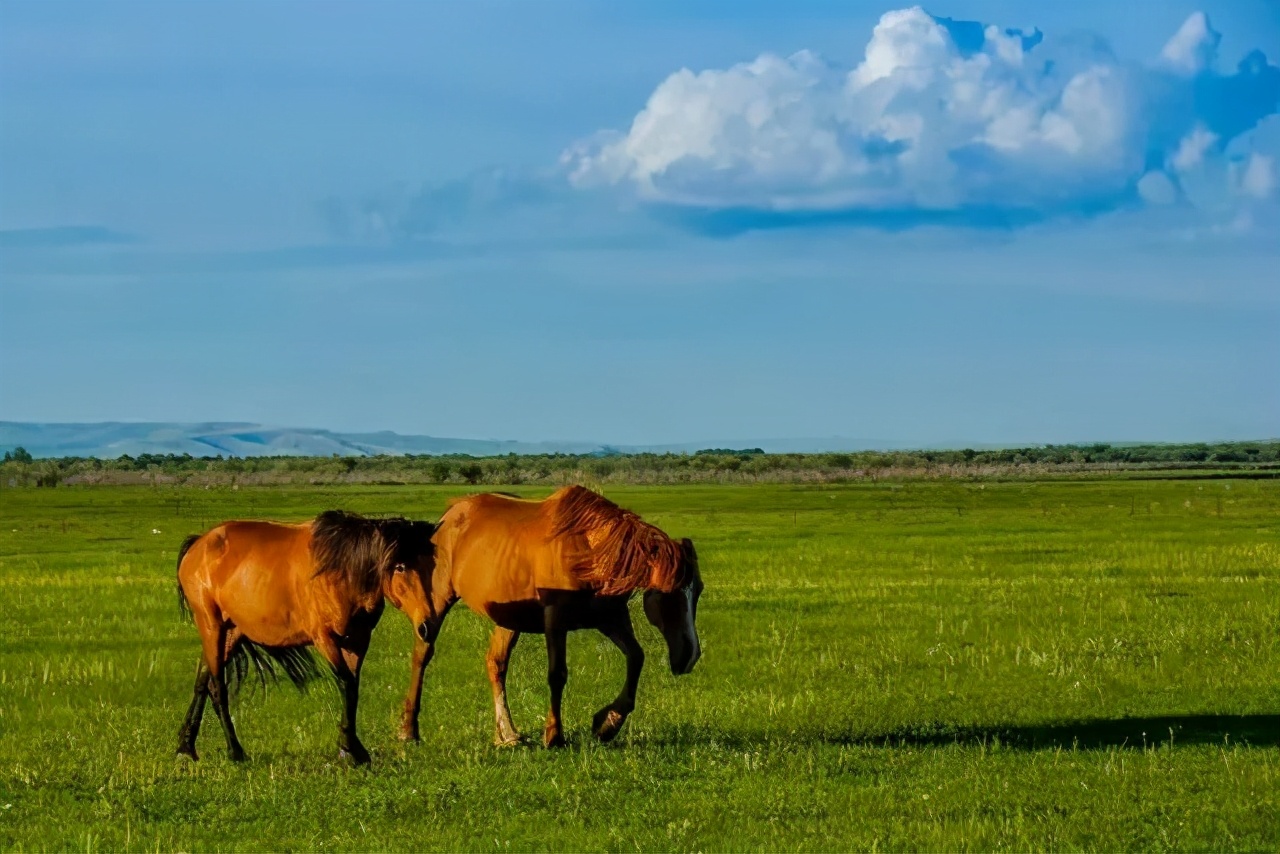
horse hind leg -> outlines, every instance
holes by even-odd
[[[593,733],[601,742],[608,743],[616,737],[629,714],[634,710],[636,691],[644,662],[644,651],[635,637],[629,614],[624,610],[617,621],[601,627],[601,631],[626,655],[627,663],[626,681],[618,697],[610,704],[601,709],[593,718]]]
[[[502,627],[495,627],[491,638],[486,662],[488,675],[492,687],[495,716],[495,729],[494,744],[500,747],[517,745],[521,737],[511,721],[510,711],[507,702],[505,685],[510,655],[519,637],[519,633]]]
[[[239,631],[233,626],[224,625],[219,618],[215,627],[204,624],[200,626],[206,664],[209,670],[208,691],[223,727],[227,742],[228,758],[235,762],[243,761],[247,758],[236,734],[229,711],[229,704],[226,677],[226,664],[228,655],[239,638]],[[198,624],[209,620],[202,621],[198,615]]]
[[[205,704],[209,694],[210,672],[203,658],[198,662],[193,699],[179,733],[178,755],[187,757],[196,762],[198,758],[195,746],[201,723]]]

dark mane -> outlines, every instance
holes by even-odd
[[[340,576],[351,589],[362,594],[370,594],[380,590],[397,563],[413,563],[419,555],[430,552],[432,545],[430,539],[435,527],[432,523],[408,520],[400,517],[371,519],[342,510],[330,510],[319,514],[313,522],[310,549],[316,565],[315,575],[330,574]]]
[[[617,595],[648,587],[652,579],[656,588],[668,593],[684,584],[681,547],[657,527],[644,521],[636,514],[581,486],[572,486],[560,492],[551,536],[578,535],[587,539],[588,550],[574,566],[575,572],[601,595]]]

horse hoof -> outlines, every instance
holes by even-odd
[[[369,765],[371,761],[370,755],[362,748],[356,749],[341,749],[339,755],[340,759],[347,761],[356,766],[362,766]]]
[[[522,738],[516,733],[505,738],[496,736],[494,740],[494,746],[498,748],[513,748],[522,745]]]
[[[566,740],[561,732],[557,731],[553,733],[550,732],[544,733],[544,746],[549,749],[554,748],[562,748],[566,746]]]
[[[198,761],[198,756],[194,746],[189,746],[185,745],[179,747],[176,754],[178,758],[184,758],[194,762]]]
[[[593,719],[593,731],[596,738],[603,743],[608,743],[616,737],[626,719],[624,715],[610,707],[606,707],[598,712]]]
[[[402,742],[407,742],[416,743],[420,742],[420,738],[419,733],[415,730],[401,730],[398,735],[399,740]]]
[[[229,760],[236,763],[241,763],[246,761],[247,757],[245,753],[242,749],[238,749],[234,750],[228,750],[228,756]]]

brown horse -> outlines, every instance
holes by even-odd
[[[627,677],[620,695],[593,717],[593,733],[605,743],[615,737],[633,708],[644,654],[634,635],[627,603],[633,591],[644,589],[644,613],[667,640],[671,671],[677,675],[690,673],[701,654],[695,624],[698,599],[703,588],[692,541],[674,542],[661,530],[586,488],[572,485],[539,502],[494,494],[473,495],[453,502],[441,520],[435,536],[436,564],[431,585],[432,615],[425,637],[415,645],[411,685],[404,708],[400,737],[416,741],[423,673],[432,656],[437,633],[450,607],[459,599],[495,622],[487,660],[495,711],[495,744],[510,745],[519,741],[506,701],[505,681],[509,657],[521,632],[545,633],[551,698],[544,734],[547,747],[564,745],[560,715],[561,697],[567,677],[565,650],[568,630],[597,628],[627,655]]]
[[[275,677],[277,664],[299,688],[318,671],[307,647],[312,644],[329,664],[345,697],[340,733],[340,753],[361,765],[370,760],[355,731],[360,669],[386,598],[410,617],[422,638],[426,638],[430,606],[426,585],[430,575],[433,524],[396,518],[374,520],[337,510],[324,512],[310,522],[295,524],[235,520],[186,539],[179,552],[177,574],[180,603],[193,617],[202,639],[203,655],[197,670],[194,697],[179,735],[178,754],[197,759],[195,745],[207,696],[211,698],[224,730],[231,760],[240,761],[246,757],[234,730],[228,706],[228,674],[232,690],[253,667],[261,678]]]

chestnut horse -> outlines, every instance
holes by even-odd
[[[520,741],[507,705],[505,683],[509,657],[521,633],[546,634],[550,707],[543,738],[547,747],[564,745],[560,712],[562,692],[567,678],[565,651],[568,630],[597,628],[627,656],[626,682],[617,698],[593,717],[593,733],[604,743],[614,739],[633,708],[644,656],[633,630],[627,602],[634,591],[644,589],[644,613],[667,641],[671,671],[677,675],[690,673],[701,654],[695,624],[697,605],[703,586],[692,541],[674,541],[658,528],[584,487],[570,486],[539,502],[495,494],[480,494],[452,501],[435,534],[436,564],[431,583],[432,615],[425,637],[415,644],[412,679],[403,714],[401,738],[416,741],[423,673],[432,656],[439,627],[451,606],[459,599],[495,623],[487,658],[495,712],[495,745],[511,745]]]
[[[299,688],[319,672],[307,646],[313,645],[332,669],[345,699],[339,739],[341,754],[360,764],[369,763],[369,755],[356,734],[356,713],[361,666],[386,598],[408,615],[425,639],[430,608],[426,585],[430,573],[433,524],[399,518],[369,519],[334,509],[300,525],[247,520],[226,522],[202,535],[189,536],[179,551],[177,575],[180,603],[194,618],[203,646],[192,702],[180,731],[178,753],[196,759],[195,745],[207,696],[211,697],[225,734],[230,758],[239,762],[246,757],[235,733],[228,707],[228,682],[233,691],[252,666],[261,678],[275,677],[277,664]]]

